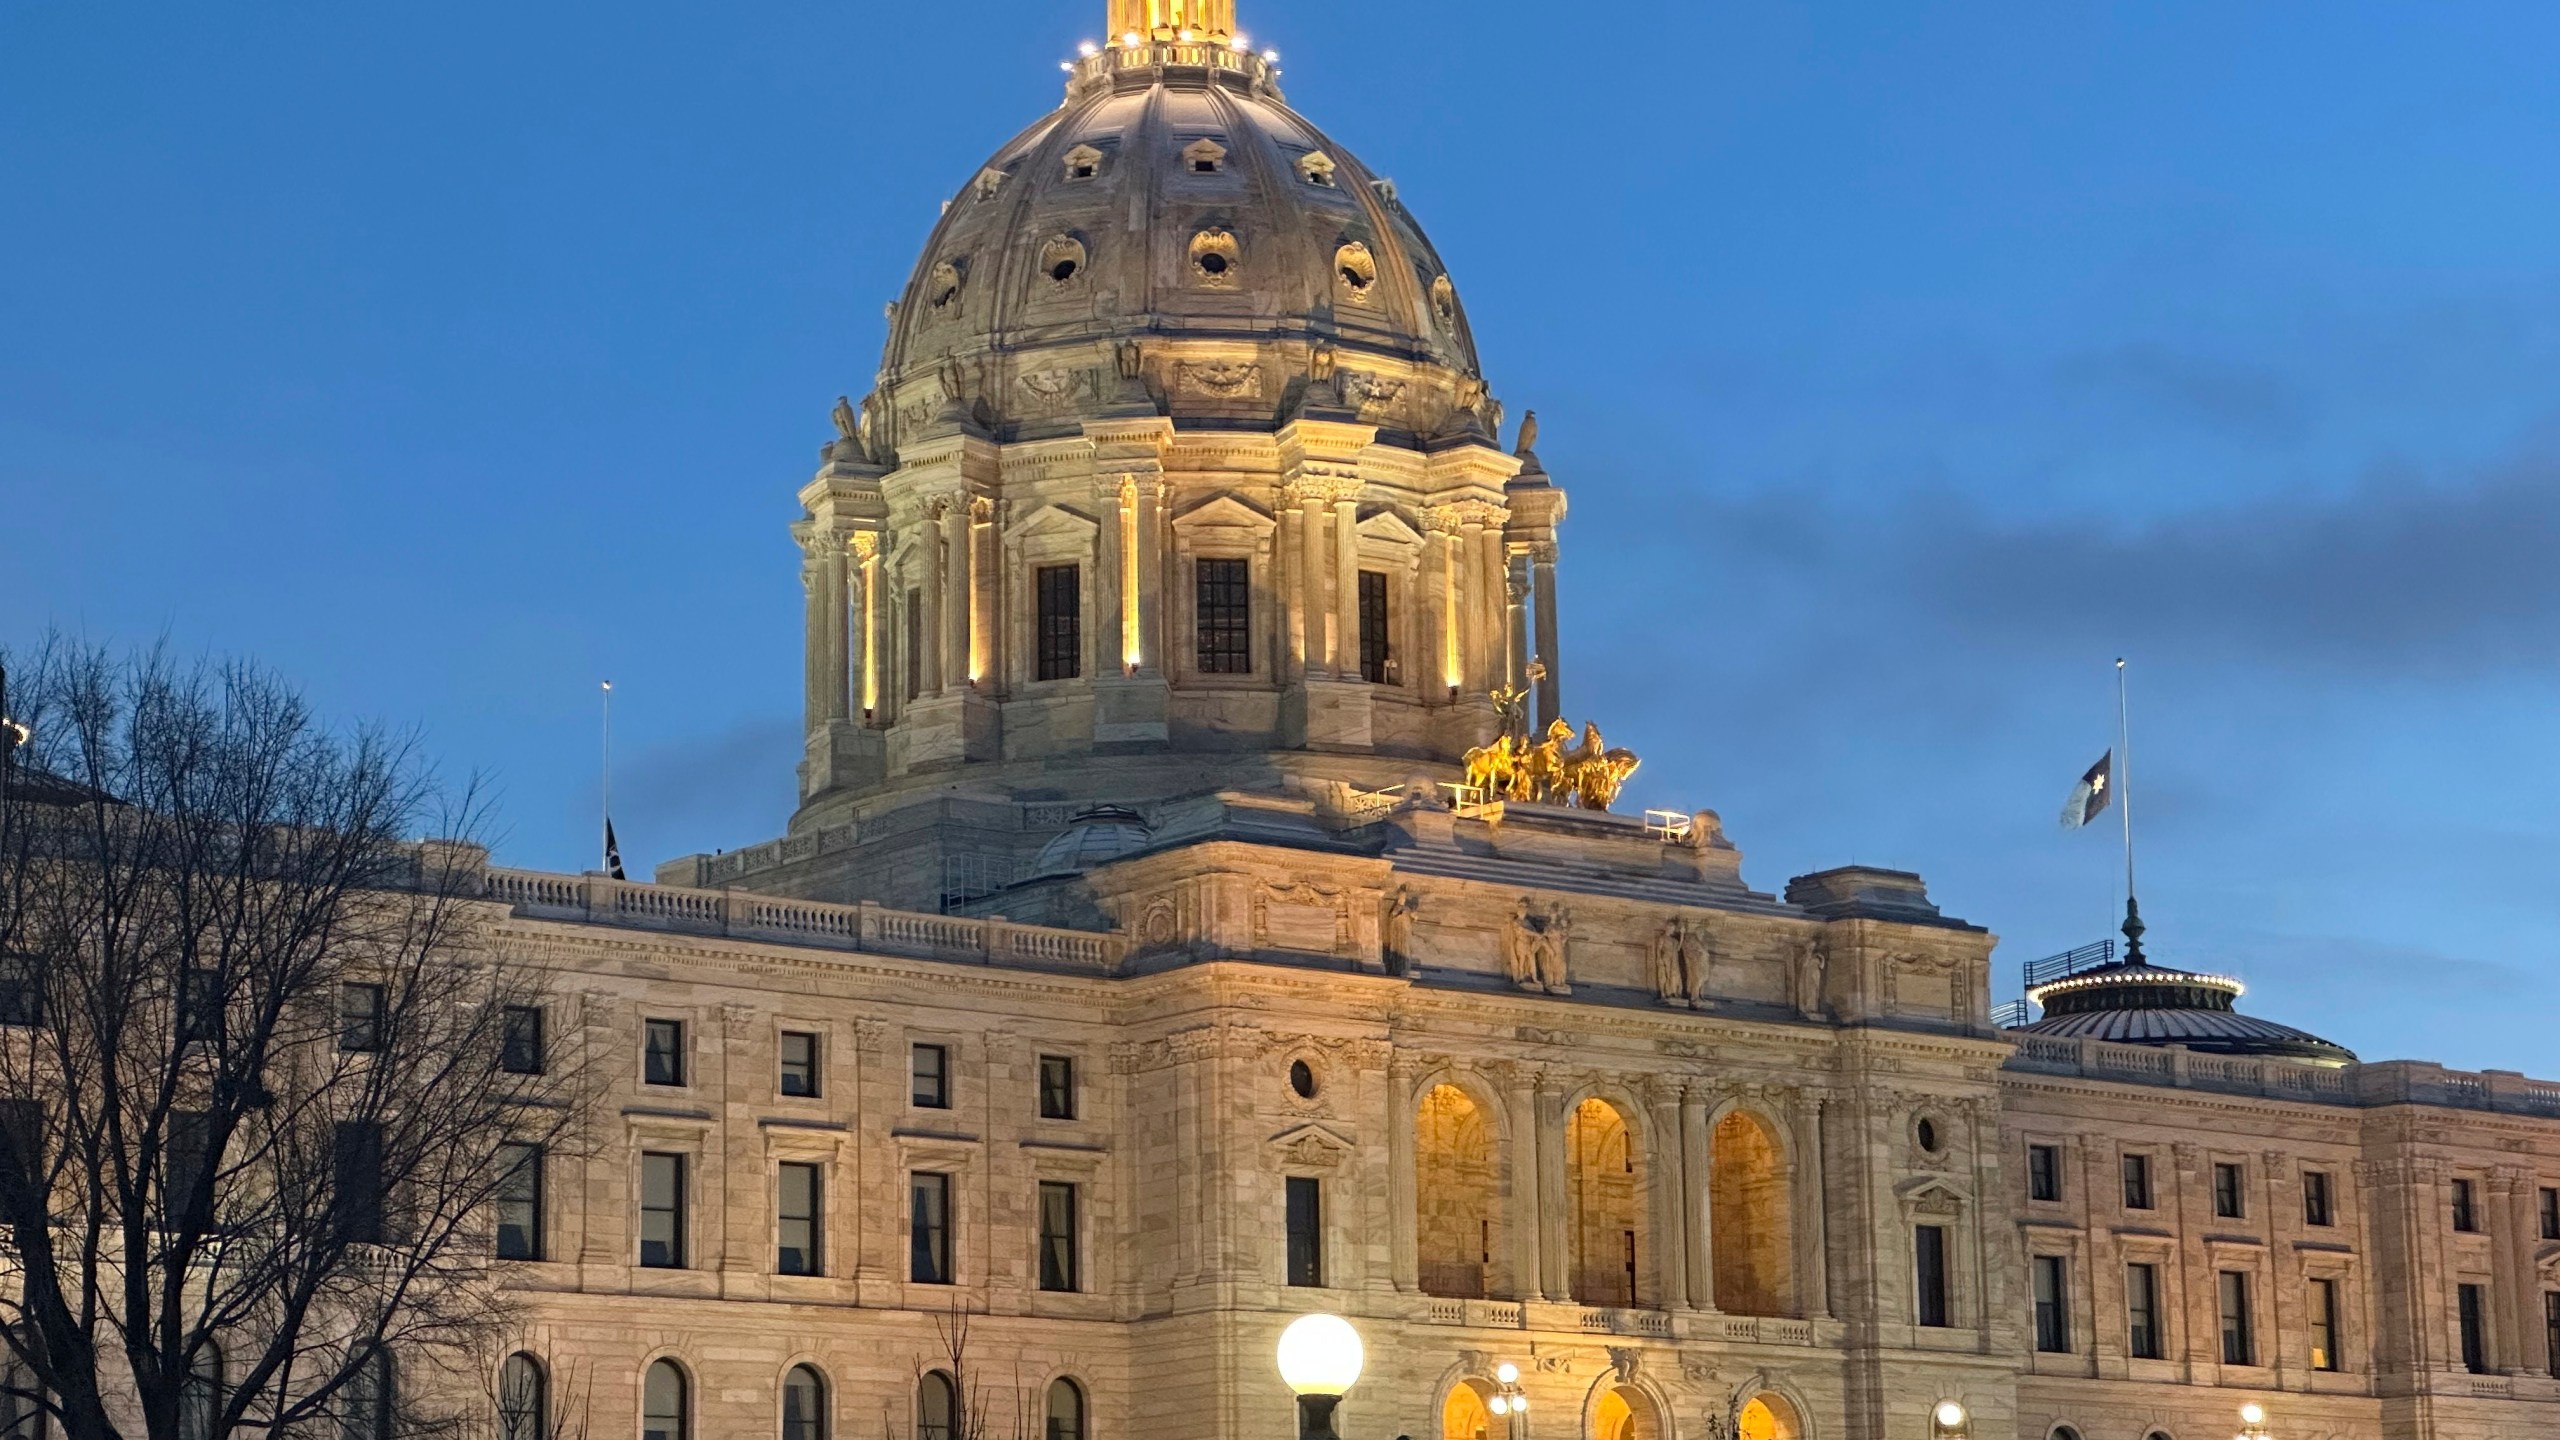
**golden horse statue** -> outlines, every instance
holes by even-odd
[[[1598,725],[1586,722],[1582,744],[1565,753],[1565,772],[1570,783],[1572,804],[1596,811],[1607,811],[1618,796],[1626,780],[1639,768],[1641,761],[1630,749],[1606,749]]]
[[[1499,801],[1576,806],[1606,812],[1640,762],[1631,750],[1606,748],[1596,724],[1585,724],[1582,743],[1568,747],[1574,734],[1571,724],[1560,718],[1551,722],[1544,738],[1535,742],[1507,732],[1490,744],[1469,749],[1464,756],[1466,782],[1488,802]]]

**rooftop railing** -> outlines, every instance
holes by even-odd
[[[2429,1062],[2389,1061],[2338,1067],[2275,1058],[2213,1055],[2175,1046],[2127,1045],[2086,1038],[2012,1034],[2018,1046],[2009,1063],[2011,1069],[2254,1095],[2316,1103],[2367,1107],[2392,1104],[2416,1104],[2560,1118],[2560,1083],[2536,1080],[2511,1071],[2457,1072]]]

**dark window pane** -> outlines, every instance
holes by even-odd
[[[1198,669],[1207,674],[1251,674],[1249,564],[1245,559],[1197,559],[1195,621]]]
[[[347,1121],[336,1124],[333,1140],[332,1212],[340,1238],[368,1244],[383,1239],[383,1137],[380,1125],[366,1121]]]
[[[2333,1224],[2332,1209],[2331,1176],[2326,1172],[2308,1171],[2303,1174],[2305,1223],[2310,1226],[2327,1227]]]
[[[1036,609],[1036,679],[1043,680],[1071,679],[1081,675],[1081,614],[1080,567],[1073,565],[1040,566],[1035,573]]]
[[[212,970],[188,969],[181,974],[178,1019],[179,1037],[183,1043],[219,1045],[224,1037],[224,998],[219,975]]]
[[[650,1367],[644,1383],[642,1440],[689,1440],[688,1385],[683,1373],[672,1361],[659,1360]]]
[[[1080,1290],[1077,1202],[1077,1187],[1071,1183],[1041,1182],[1038,1189],[1039,1215],[1039,1286],[1043,1291],[1070,1292]]]
[[[819,1052],[818,1035],[807,1032],[783,1032],[780,1038],[779,1092],[786,1097],[816,1097],[819,1093]]]
[[[2560,1240],[2560,1189],[2544,1188],[2539,1191],[2539,1229],[2541,1238],[2547,1240]],[[2554,1363],[2560,1363],[2560,1358],[2556,1358]]]
[[[2478,1230],[2473,1181],[2456,1177],[2451,1183],[2452,1197],[2452,1225],[2457,1232],[2472,1233]]]
[[[918,1107],[940,1109],[949,1108],[950,1100],[947,1047],[936,1044],[916,1044],[911,1047],[911,1102]]]
[[[340,986],[339,1050],[352,1053],[374,1053],[382,1049],[385,1009],[385,990],[380,984],[348,983]]]
[[[497,1193],[497,1257],[510,1260],[539,1260],[542,1256],[543,1149],[538,1145],[509,1143],[497,1147],[501,1178]]]
[[[0,1026],[31,1027],[42,1025],[44,1015],[43,964],[36,956],[7,953],[0,956]]]
[[[1063,1378],[1053,1382],[1049,1389],[1044,1440],[1088,1440],[1083,1391],[1072,1381]]]
[[[1914,1230],[1918,1325],[1941,1329],[1949,1324],[1949,1306],[1946,1226],[1922,1225]]]
[[[2150,1210],[2153,1206],[2149,1156],[2141,1154],[2128,1154],[2122,1157],[2124,1204],[2128,1210]]]
[[[2220,1312],[2222,1347],[2222,1362],[2227,1365],[2246,1366],[2255,1364],[2251,1328],[2248,1275],[2243,1272],[2219,1272]]]
[[[2316,1279],[2310,1282],[2310,1363],[2315,1370],[2334,1371],[2340,1369],[2338,1334],[2339,1319],[2336,1281]]]
[[[821,1178],[819,1166],[808,1163],[785,1163],[780,1166],[778,1181],[778,1272],[787,1275],[815,1275],[821,1273],[820,1250],[822,1229]]]
[[[540,1363],[529,1354],[520,1352],[510,1356],[502,1367],[497,1401],[501,1429],[497,1440],[553,1440],[547,1432],[547,1382]]]
[[[1390,621],[1388,605],[1388,576],[1381,572],[1361,571],[1358,576],[1359,663],[1362,678],[1369,683],[1381,684],[1390,683]]]
[[[2238,1163],[2216,1162],[2213,1167],[2215,1215],[2220,1218],[2242,1218],[2244,1214],[2242,1168]]]
[[[2464,1366],[2471,1373],[2486,1373],[2484,1300],[2482,1287],[2476,1284],[2458,1285],[2458,1301],[2461,1353]]]
[[[1039,1115],[1045,1119],[1071,1120],[1076,1117],[1073,1057],[1050,1055],[1040,1057],[1039,1076]]]
[[[2135,1358],[2158,1359],[2162,1354],[2162,1340],[2159,1324],[2157,1269],[2153,1264],[2135,1263],[2127,1265],[2127,1298],[2129,1351]]]
[[[814,1370],[806,1366],[794,1367],[786,1378],[783,1391],[782,1420],[782,1440],[826,1440],[827,1431],[824,1383]]]
[[[950,1220],[950,1176],[943,1174],[917,1172],[910,1175],[911,1206],[910,1229],[910,1280],[917,1283],[946,1284],[952,1283]]]
[[[926,1374],[918,1384],[916,1440],[956,1440],[959,1409],[956,1388],[950,1378],[942,1372],[934,1371]]]
[[[677,1154],[650,1152],[642,1155],[642,1222],[639,1264],[654,1268],[682,1268],[685,1263],[685,1157]]]
[[[1322,1286],[1324,1282],[1321,1187],[1317,1178],[1292,1176],[1285,1180],[1286,1230],[1286,1284],[1293,1286]]]
[[[2028,1149],[2030,1200],[2052,1202],[2062,1199],[2059,1148],[2049,1145],[2031,1145]]]
[[[171,1114],[163,1207],[166,1214],[185,1228],[202,1229],[209,1224],[212,1189],[206,1167],[213,1163],[210,1114],[199,1111],[176,1111]]]
[[[680,1086],[685,1083],[685,1047],[683,1022],[671,1019],[649,1019],[644,1026],[644,1082],[653,1085]]]
[[[538,1075],[545,1073],[544,1014],[538,1006],[507,1006],[504,1013],[502,1044],[502,1067],[507,1074]]]
[[[2045,1353],[2070,1353],[2071,1345],[2068,1305],[2067,1260],[2056,1256],[2038,1256],[2033,1258],[2034,1318],[2036,1348]]]

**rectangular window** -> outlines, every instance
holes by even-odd
[[[911,1046],[911,1102],[921,1108],[946,1109],[950,1107],[948,1051],[944,1045],[919,1043]]]
[[[47,1122],[44,1105],[39,1101],[24,1099],[0,1100],[0,1165],[11,1185],[44,1186],[48,1168]]]
[[[1196,561],[1195,618],[1197,665],[1203,674],[1251,674],[1249,562],[1245,560],[1203,558]]]
[[[2151,1175],[2150,1158],[2147,1154],[2128,1153],[2122,1156],[2121,1163],[2124,1207],[2128,1210],[2150,1211],[2154,1206]]]
[[[2547,1240],[2560,1240],[2560,1189],[2546,1187],[2539,1190],[2539,1224],[2540,1238]]]
[[[539,1006],[517,1005],[506,1007],[503,1014],[502,1047],[502,1068],[507,1073],[525,1075],[542,1075],[546,1068],[543,1010]]]
[[[2249,1304],[2249,1276],[2244,1272],[2224,1271],[2218,1273],[2222,1355],[2222,1364],[2236,1366],[2255,1365]]]
[[[2326,1279],[2315,1279],[2310,1282],[2309,1304],[2310,1334],[2310,1363],[2313,1370],[2334,1372],[2341,1368],[2339,1353],[2339,1317],[2337,1282]]]
[[[497,1225],[496,1252],[499,1259],[530,1261],[542,1259],[543,1149],[538,1145],[509,1142],[497,1147],[497,1161],[500,1177],[496,1193]]]
[[[1388,576],[1382,572],[1362,571],[1358,574],[1359,670],[1364,681],[1374,684],[1391,684],[1390,668],[1391,656],[1388,598]]]
[[[813,1163],[787,1162],[779,1166],[777,1190],[777,1272],[786,1275],[821,1275],[822,1181],[819,1166]]]
[[[1078,1230],[1078,1190],[1075,1184],[1043,1181],[1038,1188],[1039,1288],[1047,1292],[1074,1292],[1080,1289]]]
[[[370,1244],[382,1240],[384,1229],[383,1135],[380,1124],[368,1121],[341,1121],[336,1124],[333,1138],[332,1213],[340,1239]]]
[[[924,600],[922,588],[911,588],[907,592],[904,614],[905,644],[905,695],[911,701],[921,697],[923,686],[923,665],[925,649]]]
[[[1924,1327],[1943,1328],[1950,1324],[1947,1252],[1947,1227],[1935,1225],[1920,1225],[1914,1231],[1917,1324]]]
[[[2029,1192],[2031,1201],[2058,1202],[2063,1197],[2059,1148],[2049,1145],[2029,1145],[2028,1150]]]
[[[206,1169],[212,1160],[211,1115],[202,1111],[183,1110],[172,1112],[164,1207],[169,1216],[189,1228],[202,1228],[198,1207],[210,1195],[200,1198],[197,1193],[207,1180]]]
[[[2556,1378],[2560,1378],[2560,1292],[2545,1292],[2546,1351],[2549,1361],[2550,1373]]]
[[[785,1031],[780,1034],[778,1091],[784,1097],[813,1098],[820,1094],[819,1036],[812,1032]]]
[[[641,1156],[641,1232],[639,1264],[652,1268],[683,1268],[686,1262],[686,1158],[680,1154],[647,1152]]]
[[[2033,1292],[2035,1343],[2038,1350],[2045,1353],[2070,1353],[2071,1347],[2068,1296],[2067,1258],[2041,1255],[2033,1258]]]
[[[1321,1188],[1319,1179],[1292,1175],[1285,1180],[1286,1238],[1286,1284],[1299,1287],[1315,1287],[1324,1285]]]
[[[948,1285],[953,1282],[950,1212],[951,1187],[949,1174],[914,1172],[910,1176],[910,1280],[917,1283]]]
[[[1042,1119],[1069,1120],[1076,1118],[1076,1095],[1073,1057],[1043,1054],[1039,1060],[1038,1112]]]
[[[2243,1172],[2241,1164],[2228,1162],[2214,1162],[2213,1169],[2214,1214],[2220,1218],[2242,1218],[2244,1214],[2243,1191]]]
[[[182,1044],[220,1045],[225,1033],[224,997],[219,974],[211,970],[190,967],[181,973],[178,1003],[178,1034]]]
[[[2483,1287],[2477,1284],[2466,1283],[2458,1286],[2458,1312],[2462,1361],[2467,1371],[2476,1374],[2487,1373],[2484,1297]]]
[[[682,1086],[685,1082],[684,1024],[680,1021],[671,1019],[650,1019],[645,1022],[644,1039],[644,1080],[646,1084],[661,1086]]]
[[[339,988],[339,1025],[338,1048],[343,1053],[376,1053],[382,1048],[385,1011],[385,989],[381,985],[366,983],[343,983]]]
[[[2303,1173],[2304,1217],[2306,1225],[2317,1227],[2328,1227],[2334,1224],[2332,1202],[2332,1178],[2327,1172],[2307,1171]]]
[[[19,954],[0,955],[0,1026],[35,1027],[44,1023],[44,966],[35,956]]]
[[[1036,680],[1076,679],[1081,673],[1081,616],[1080,567],[1071,564],[1038,567],[1035,573],[1036,609]]]
[[[2160,1359],[2163,1352],[2163,1338],[2161,1333],[2157,1266],[2149,1263],[2130,1263],[2127,1267],[2128,1352],[2135,1358]]]
[[[2470,1179],[2456,1178],[2451,1181],[2451,1205],[2453,1230],[2462,1233],[2476,1233],[2478,1229],[2474,1184]]]

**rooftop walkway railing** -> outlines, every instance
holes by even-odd
[[[2008,1063],[2010,1069],[2360,1107],[2414,1104],[2560,1118],[2560,1084],[2505,1071],[2458,1072],[2430,1062],[2388,1061],[2335,1067],[2278,1058],[2217,1056],[2176,1046],[2149,1046],[2012,1032],[2018,1048]]]
[[[602,875],[572,875],[491,867],[486,873],[486,895],[525,916],[787,943],[870,953],[1101,974],[1115,971],[1126,949],[1119,935],[889,909],[872,903],[836,904],[791,899],[733,890],[693,889],[615,880]]]

